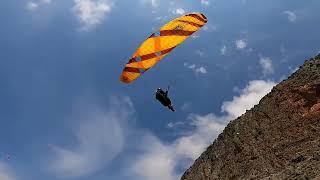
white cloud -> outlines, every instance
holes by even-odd
[[[191,35],[191,38],[196,39],[201,36],[197,35]]]
[[[167,16],[159,16],[155,18],[155,20],[160,22],[163,23],[167,21],[168,21],[169,17]]]
[[[47,4],[49,4],[53,1],[51,0],[40,0],[40,3]]]
[[[243,49],[247,47],[247,43],[245,39],[239,39],[241,40],[236,40],[235,42],[237,50],[238,49]]]
[[[215,25],[210,24],[206,24],[205,27],[204,25],[202,29],[207,32],[211,32],[218,31],[218,27]]]
[[[202,67],[199,67],[195,69],[194,68],[195,73],[199,73],[206,74],[207,72],[206,68],[201,66]]]
[[[249,85],[242,90],[240,96],[237,96],[233,97],[233,100],[228,102],[224,102],[222,106],[222,110],[223,112],[227,112],[232,118],[235,118],[243,114],[247,110],[248,110],[256,104],[257,104],[262,97],[271,91],[272,87],[275,86],[275,83],[271,81],[255,80],[249,82]]]
[[[202,66],[198,66],[198,68],[195,64],[189,65],[188,63],[184,63],[184,66],[192,70],[195,74],[200,74],[198,73],[205,74],[207,73],[207,69],[206,68]]]
[[[159,0],[141,0],[142,3],[145,4],[151,5],[152,8],[157,8],[159,5]]]
[[[110,3],[106,0],[74,0],[74,6],[72,9],[75,15],[83,26],[82,28],[86,30],[95,27],[103,22],[107,15],[111,11],[112,3]]]
[[[189,65],[188,63],[184,63],[184,66],[190,69],[194,69],[196,67],[195,64]]]
[[[188,135],[180,137],[174,142],[173,146],[175,150],[175,151],[179,158],[183,158],[191,160],[195,160],[212,141],[223,129],[225,125],[224,119],[222,119],[213,114],[210,114],[203,116],[195,114],[192,114],[188,117],[191,121],[190,125],[194,127],[195,128],[193,132]]]
[[[36,1],[31,1],[27,2],[26,7],[27,10],[34,11],[38,9],[39,8],[44,5],[48,5],[51,4],[52,0],[40,0]]]
[[[138,156],[132,168],[134,173],[139,176],[143,180],[174,180],[179,179],[180,173],[176,171],[176,167],[183,167],[187,168],[205,149],[222,131],[228,122],[238,116],[258,103],[261,98],[268,93],[275,84],[274,82],[258,80],[250,82],[241,92],[239,96],[234,97],[232,101],[223,103],[222,110],[228,114],[219,117],[212,113],[202,116],[203,115],[191,114],[188,118],[192,123],[177,122],[180,126],[187,125],[193,127],[193,130],[186,133],[170,143],[166,142],[166,143],[151,135],[147,135],[147,140],[143,140],[144,152]],[[174,123],[170,124],[174,127]]]
[[[143,141],[144,143],[143,147],[145,147],[145,151],[142,156],[138,157],[132,167],[133,173],[137,175],[144,180],[174,180],[178,179],[178,175],[175,172],[175,166],[178,164],[175,160],[174,155],[170,146],[164,145],[160,140],[153,136],[149,135]]]
[[[178,126],[184,125],[185,123],[181,121],[177,121],[179,122],[169,122],[167,126],[169,127],[167,128],[174,128]]]
[[[220,50],[220,52],[222,55],[226,55],[227,47],[224,45]]]
[[[8,163],[2,162],[0,160],[0,180],[16,180],[17,178],[15,174],[14,176],[14,174],[10,168],[7,164]]]
[[[174,180],[179,179],[180,174],[176,170],[176,166],[185,166],[188,164],[181,164],[180,162],[188,161],[189,163],[196,159],[211,141],[213,136],[216,137],[220,131],[221,132],[225,125],[222,123],[216,122],[215,116],[212,113],[206,116],[190,115],[189,119],[193,122],[188,124],[195,128],[190,135],[180,137],[173,142],[169,144],[161,142],[158,138],[150,135],[148,137],[148,141],[144,140],[143,142],[145,149],[143,154],[137,158],[132,168],[134,173],[141,177],[142,180]]]
[[[205,56],[205,52],[201,50],[196,50],[195,53],[201,57],[204,57]]]
[[[129,98],[111,98],[109,109],[102,108],[95,105],[86,105],[85,107],[81,107],[76,110],[73,116],[76,121],[80,125],[75,125],[73,137],[76,137],[78,144],[72,146],[64,147],[56,145],[52,145],[54,155],[50,165],[50,171],[54,173],[59,177],[66,178],[77,178],[91,174],[108,165],[123,149],[125,141],[127,129],[126,129],[125,125],[130,117],[133,113],[133,106]]]
[[[296,22],[297,18],[297,16],[294,12],[290,11],[284,11],[283,13],[287,15],[288,20],[291,22]]]
[[[201,4],[205,6],[209,6],[210,3],[209,0],[201,0]]]
[[[272,64],[272,60],[270,58],[266,57],[261,57],[259,62],[263,70],[263,74],[265,75],[269,74],[273,74],[274,73],[274,69]]]
[[[26,6],[27,9],[31,11],[36,10],[37,9],[39,5],[36,3],[32,2],[28,2]]]
[[[181,8],[179,8],[172,10],[172,13],[176,15],[181,15],[185,14],[185,10]]]

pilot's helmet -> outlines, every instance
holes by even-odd
[[[161,91],[161,88],[158,88],[157,91]]]

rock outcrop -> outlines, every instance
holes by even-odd
[[[260,100],[259,104],[255,106],[240,117],[230,122],[224,130],[218,137],[184,174],[181,179],[184,180],[203,180],[226,179],[309,179],[320,178],[320,55],[305,62],[303,66],[288,78],[273,88],[270,93]]]

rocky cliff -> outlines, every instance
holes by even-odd
[[[303,66],[288,78],[273,88],[270,93],[260,100],[259,104],[255,106],[240,117],[230,122],[224,130],[218,137],[184,174],[181,179],[184,180],[203,180],[226,179],[307,179],[320,178],[320,55],[305,62]]]

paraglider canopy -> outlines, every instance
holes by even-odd
[[[203,14],[199,13],[191,13],[177,18],[169,22],[160,28],[160,30],[152,34],[143,42],[130,59],[128,63],[126,64],[120,77],[120,81],[124,83],[130,83],[134,81],[144,73],[148,70],[154,66],[167,55],[176,47],[183,42],[195,32],[197,31],[207,23],[207,18]]]

